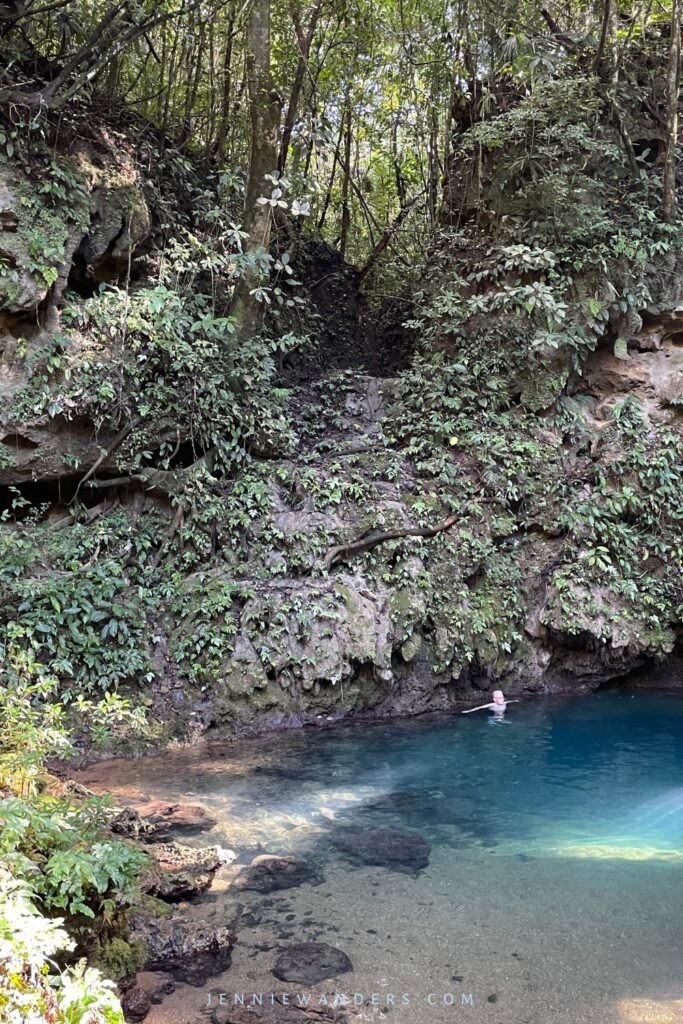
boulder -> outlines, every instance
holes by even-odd
[[[234,888],[254,891],[265,894],[275,891],[296,887],[305,883],[319,886],[325,879],[317,867],[302,859],[292,856],[260,855],[253,859],[249,865],[243,869],[233,883]]]
[[[178,915],[168,918],[156,918],[138,917],[133,920],[133,937],[144,941],[147,951],[144,967],[148,971],[161,971],[171,974],[176,980],[198,987],[204,985],[209,978],[226,970],[231,961],[231,950],[237,938],[228,928],[212,926],[202,921],[189,920]]]
[[[216,819],[212,818],[202,806],[193,804],[175,804],[157,800],[153,800],[135,809],[125,807],[116,815],[111,824],[112,830],[120,834],[127,835],[143,841],[153,841],[170,833],[191,834],[211,829],[216,823]]]
[[[176,989],[176,982],[169,976],[165,974],[146,971],[139,971],[135,978],[135,985],[140,989],[148,996],[151,1005],[158,1005],[162,1003],[167,996],[173,993]]]
[[[145,988],[150,997],[151,1004],[156,1005],[162,1003],[166,996],[170,995],[175,991],[176,987],[175,983],[172,979],[161,976],[155,985]]]
[[[272,972],[279,980],[310,986],[345,973],[353,972],[353,964],[347,955],[336,947],[323,943],[300,943],[285,948],[278,956]]]
[[[153,861],[140,880],[144,892],[172,903],[195,896],[204,891],[210,886],[216,871],[221,865],[230,863],[236,859],[236,853],[218,846],[195,849],[175,843],[154,844],[148,848]]]
[[[148,993],[138,986],[134,986],[123,992],[121,999],[121,1004],[125,1019],[135,1024],[146,1017],[151,1007],[151,1001]]]
[[[417,873],[429,865],[430,845],[420,836],[414,833],[385,829],[365,829],[355,826],[348,826],[336,830],[333,835],[333,843],[337,848],[357,864],[375,865],[398,871]]]

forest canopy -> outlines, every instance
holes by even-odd
[[[126,108],[156,127],[186,158],[206,160],[224,171],[224,189],[243,197],[253,165],[286,178],[276,210],[310,217],[310,226],[361,267],[401,231],[412,239],[403,258],[409,261],[426,252],[442,213],[443,185],[449,181],[454,151],[469,128],[490,123],[549,82],[578,73],[597,76],[632,170],[637,171],[637,142],[629,137],[633,89],[646,96],[661,152],[650,151],[649,160],[663,156],[671,126],[667,105],[666,52],[676,45],[677,4],[639,3],[492,4],[485,2],[322,0],[307,4],[294,0],[121,2],[112,4],[79,0],[5,0],[0,7],[0,96],[8,111],[7,153],[17,144],[14,136],[47,132],[46,121],[73,116],[76,103],[93,102],[99,110]],[[270,198],[276,183],[259,180],[258,195]],[[534,154],[528,146],[526,175],[536,176]],[[633,52],[652,55],[644,65],[633,59]]]

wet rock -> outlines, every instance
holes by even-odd
[[[197,987],[204,985],[209,978],[226,970],[231,961],[231,950],[237,938],[228,928],[211,926],[202,921],[192,921],[179,916],[170,918],[135,918],[133,925],[134,938],[144,940],[147,950],[145,965],[146,971],[161,971],[171,974],[175,979]]]
[[[242,912],[239,918],[240,927],[253,928],[262,923],[262,916],[253,910],[247,910]]]
[[[143,1020],[149,1012],[151,1004],[150,998],[147,992],[139,986],[134,986],[123,993],[121,1000],[121,1004],[125,1019],[131,1022],[138,1022]]]
[[[149,894],[171,902],[175,902],[195,896],[204,891],[210,886],[216,871],[221,865],[230,863],[236,859],[236,853],[218,846],[195,849],[175,843],[150,845],[149,852],[153,860],[142,877],[141,884],[143,890]]]
[[[312,885],[319,885],[324,881],[324,877],[317,867],[302,859],[292,856],[259,855],[243,870],[233,883],[233,888],[255,891],[263,894],[295,887],[308,883]]]
[[[288,947],[280,953],[271,972],[280,980],[310,986],[327,979],[335,978],[339,975],[353,971],[353,965],[350,959],[342,950],[324,943],[300,943]]]
[[[355,863],[380,866],[393,870],[416,873],[429,865],[430,845],[420,836],[414,833],[385,829],[365,829],[352,826],[337,829],[333,836],[333,844]]]
[[[183,834],[197,833],[212,828],[216,823],[216,819],[212,818],[202,806],[193,804],[177,804],[169,803],[159,800],[154,800],[138,808],[136,812],[145,831],[145,836],[163,836],[171,832]]]

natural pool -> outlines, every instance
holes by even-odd
[[[466,1021],[499,1024],[678,1024],[683,1020],[683,701],[676,695],[615,691],[584,698],[557,698],[511,705],[504,721],[492,723],[487,712],[275,735],[238,743],[213,744],[137,761],[95,766],[80,775],[83,781],[130,803],[156,798],[202,803],[219,823],[193,844],[220,842],[239,853],[239,863],[221,870],[213,890],[190,913],[234,925],[239,937],[231,968],[203,990],[182,985],[146,1018],[152,1024],[192,1024],[210,1020],[209,994],[300,992],[303,986],[278,982],[270,972],[279,947],[306,941],[328,942],[348,953],[354,969],[314,991],[364,996],[349,1020],[387,1019],[402,1024]],[[416,876],[377,866],[355,866],[333,843],[337,830],[349,825],[417,832],[430,846],[429,866]],[[241,866],[262,851],[297,854],[319,864],[326,881],[270,894],[230,891],[230,883]]]

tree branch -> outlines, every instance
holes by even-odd
[[[380,239],[371,251],[359,273],[358,282],[359,286],[365,278],[370,272],[381,255],[387,247],[410,211],[417,202],[426,192],[426,188],[402,206],[397,216],[394,220],[387,228]]]

